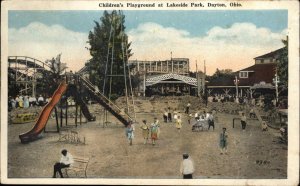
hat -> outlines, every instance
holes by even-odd
[[[186,159],[190,156],[189,155],[188,153],[183,153],[183,158]]]
[[[64,149],[60,152],[63,154],[67,153],[67,151],[68,150]]]

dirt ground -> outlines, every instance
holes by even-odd
[[[169,178],[167,179],[182,178],[179,170],[182,159],[182,154],[185,152],[189,153],[195,164],[195,169],[194,178],[239,178],[257,179],[264,178],[274,178],[281,179],[287,177],[287,145],[280,143],[278,138],[279,134],[279,130],[269,128],[268,132],[262,132],[258,122],[254,120],[249,121],[247,126],[246,131],[242,132],[239,120],[233,129],[232,124],[232,120],[236,115],[217,113],[218,119],[215,125],[215,130],[196,132],[191,132],[191,126],[187,122],[187,115],[181,112],[183,127],[180,134],[175,127],[175,123],[164,123],[160,112],[150,112],[144,113],[140,111],[136,115],[138,124],[135,124],[135,136],[132,147],[129,145],[125,136],[125,129],[123,125],[110,115],[109,119],[112,123],[103,128],[100,107],[99,105],[92,105],[92,113],[96,114],[97,120],[93,122],[84,123],[76,128],[74,125],[74,119],[69,119],[67,128],[64,124],[63,130],[75,130],[79,132],[81,139],[85,138],[86,144],[77,144],[58,141],[59,137],[59,133],[44,133],[43,138],[28,144],[21,144],[18,136],[32,128],[34,123],[20,124],[8,124],[8,178],[50,178],[53,173],[53,164],[60,159],[62,149],[66,149],[75,156],[89,157],[90,160],[87,171],[88,178]],[[143,144],[142,133],[140,127],[143,119],[147,120],[148,124],[152,123],[154,116],[160,120],[161,132],[156,145],[152,146],[150,142],[145,145]],[[219,148],[219,137],[222,127],[227,127],[229,137],[228,154],[221,155]],[[51,118],[47,125],[47,130],[55,130],[55,119]],[[156,108],[167,108],[164,102],[156,102]]]

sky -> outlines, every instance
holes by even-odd
[[[231,69],[234,71],[247,67],[254,64],[253,58],[283,47],[281,40],[285,38],[288,33],[287,26],[288,14],[286,10],[239,10],[225,11],[221,10],[213,11],[209,10],[161,11],[133,11],[123,11],[125,18],[126,32],[132,44],[131,46],[133,54],[130,60],[165,60],[171,58],[171,51],[173,58],[189,58],[191,71],[196,71],[196,61],[199,70],[203,70],[203,64],[205,59],[207,74],[213,74],[217,68],[222,69]],[[104,11],[17,11],[9,11],[8,18],[8,27],[9,55],[28,56],[44,61],[62,53],[61,60],[67,64],[70,70],[76,71],[83,67],[85,62],[91,58],[87,49],[88,33],[92,30],[95,25],[94,21],[100,22],[100,18]]]

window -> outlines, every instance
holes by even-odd
[[[248,78],[248,72],[246,72],[240,71],[239,73],[239,77],[242,78]]]

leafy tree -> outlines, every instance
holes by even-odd
[[[233,72],[232,69],[224,69],[220,70],[217,68],[215,73],[211,76],[207,78],[209,81],[222,77],[228,77],[232,76]]]
[[[41,75],[39,79],[38,80],[37,88],[37,92],[42,93],[47,93],[50,97],[57,88],[62,79],[62,75],[66,69],[67,68],[65,64],[61,62],[61,54],[58,54],[56,58],[52,58],[51,60],[46,60],[46,65],[47,63],[50,67],[50,71],[45,71],[43,70],[39,72]]]
[[[105,86],[104,92],[106,95],[111,94],[123,95],[125,87],[124,82],[124,76],[116,76],[117,75],[124,75],[124,68],[123,61],[127,62],[129,57],[132,55],[130,47],[131,43],[128,43],[128,37],[125,33],[125,16],[121,12],[113,11],[110,13],[104,11],[103,15],[100,19],[101,23],[94,21],[95,25],[94,29],[90,32],[88,37],[90,46],[89,50],[92,57],[88,64],[89,69],[90,81],[100,88],[99,89],[101,92]],[[105,79],[105,72],[108,76],[109,74],[116,75],[112,77],[107,76]],[[128,79],[128,71],[126,74]],[[104,79],[106,84],[104,86]],[[108,88],[111,87],[111,90]]]
[[[16,97],[19,93],[19,92],[21,89],[20,85],[15,83],[16,79],[15,78],[15,74],[13,70],[9,69],[8,70],[8,95],[14,97]]]
[[[288,37],[286,40],[282,40],[282,41],[285,46],[283,49],[282,53],[280,55],[278,60],[277,61],[277,66],[278,74],[280,79],[280,83],[285,87],[288,87]]]

